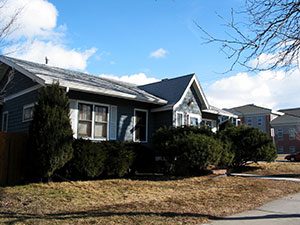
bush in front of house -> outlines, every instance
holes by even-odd
[[[124,143],[126,147],[132,149],[135,155],[135,159],[133,162],[133,163],[130,168],[131,170],[131,174],[134,174],[135,172],[146,173],[156,172],[155,152],[151,149],[140,143],[130,142],[126,142]]]
[[[234,155],[234,159],[232,165],[235,167],[239,167],[245,165],[247,161],[254,161],[252,162],[265,161],[270,162],[275,160],[277,156],[276,150],[271,138],[266,133],[255,128],[245,126],[241,126],[235,127],[229,126],[219,133],[219,137],[224,143],[228,143],[230,146],[230,150]]]
[[[126,144],[117,141],[113,141],[93,142],[89,140],[81,139],[76,139],[73,143],[74,152],[72,160],[67,164],[63,171],[59,171],[70,179],[86,179],[102,177],[122,177],[128,173],[131,166],[135,158],[134,152],[132,148],[126,146]]]
[[[174,174],[181,175],[195,175],[200,173],[209,166],[226,166],[230,165],[233,157],[226,144],[222,143],[219,139],[216,138],[215,134],[205,127],[198,128],[196,127],[184,127],[182,128],[166,127],[158,129],[154,136],[154,141],[158,155],[162,156],[170,166],[169,171]]]
[[[55,83],[50,86],[41,89],[38,95],[37,103],[34,108],[33,120],[31,124],[29,133],[30,143],[30,161],[33,167],[32,168],[35,179],[39,179],[44,178],[49,179],[57,169],[61,168],[71,159],[73,151],[72,145],[73,135],[69,117],[69,102],[65,90],[59,87],[59,83]]]

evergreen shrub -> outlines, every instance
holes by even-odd
[[[50,86],[41,89],[38,94],[37,104],[35,105],[33,119],[30,126],[29,136],[30,140],[30,157],[32,165],[32,174],[35,174],[35,178],[46,178],[50,179],[53,174],[56,170],[61,168],[71,159],[73,151],[72,145],[73,135],[69,117],[69,102],[65,90],[59,87],[59,83],[55,83]]]

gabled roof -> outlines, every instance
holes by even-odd
[[[217,114],[221,116],[225,116],[235,118],[239,118],[237,117],[239,116],[234,113],[230,112],[226,110],[221,109],[217,107],[210,105],[210,108],[202,111],[205,112],[215,114]]]
[[[300,108],[292,108],[288,109],[283,109],[277,110],[280,112],[291,115],[298,116],[300,117]]]
[[[199,83],[195,74],[189,74],[187,75],[186,75],[170,79],[162,79],[164,80],[158,82],[152,83],[146,85],[138,86],[139,88],[144,90],[156,96],[167,100],[168,104],[167,105],[162,107],[161,110],[166,110],[171,109],[181,102],[185,96],[190,87],[193,86],[203,106],[203,109],[207,109],[210,107],[209,106],[203,91]]]
[[[227,109],[223,109],[225,110],[236,114],[240,116],[244,115],[259,114],[268,114],[283,115],[282,113],[278,112],[272,111],[272,109],[266,108],[259,106],[258,106],[254,104],[248,104],[246,105],[240,106]]]
[[[300,123],[300,108],[292,108],[288,109],[283,109],[277,110],[280,112],[285,114],[276,118],[272,121],[271,122],[272,126],[273,125],[279,124],[277,125],[283,124]]]
[[[167,104],[167,101],[163,99],[148,93],[145,91],[140,89],[135,85],[129,84],[124,82],[116,81],[88,74],[59,68],[43,64],[36,63],[18,59],[4,56],[0,56],[0,61],[14,68],[30,78],[35,81],[42,85],[47,85],[59,81],[60,85],[68,88],[71,90],[75,90],[92,93],[111,96],[133,100],[144,102],[157,104],[162,105]]]

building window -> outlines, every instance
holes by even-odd
[[[252,117],[247,117],[247,124],[248,126],[252,126]]]
[[[289,140],[295,140],[295,134],[294,129],[289,129]]]
[[[200,117],[201,119],[200,115],[194,114],[189,114],[188,117],[188,125],[193,126],[200,127]]]
[[[108,127],[108,107],[106,106],[95,105],[91,104],[87,104],[79,103],[78,106],[79,110],[78,125],[78,136],[80,137],[84,137],[98,139],[107,139]]]
[[[134,133],[134,141],[139,142],[147,142],[148,128],[148,112],[147,110],[135,109],[135,113],[134,122],[135,126]]]
[[[8,111],[4,112],[3,111],[2,118],[2,132],[7,132],[8,130]]]
[[[278,132],[277,134],[278,136],[278,140],[281,141],[283,140],[283,130],[282,129],[278,129],[277,133]]]
[[[108,109],[107,107],[99,106],[94,106],[94,114],[95,112],[94,121],[94,138],[107,138],[108,118]]]
[[[283,146],[278,146],[278,151],[279,153],[283,153],[284,151],[284,150]]]
[[[257,119],[258,117],[258,123],[257,121],[258,125],[258,126],[262,126],[262,116],[258,116]]]
[[[295,151],[295,146],[289,146],[289,151],[290,153],[294,153]]]
[[[23,108],[23,122],[31,121],[33,118],[33,116],[34,104],[29,104],[31,105],[25,105]]]
[[[176,112],[176,126],[178,127],[182,127],[184,125],[183,120],[183,113],[181,112]]]

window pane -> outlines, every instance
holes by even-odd
[[[183,124],[183,115],[180,113],[178,113],[177,116],[177,126],[182,126]]]
[[[145,112],[140,111],[136,111],[136,120],[135,135],[135,139],[139,141],[146,141],[146,119],[147,113]]]
[[[190,117],[190,125],[193,126],[198,126],[199,122],[198,124],[198,118],[194,117]]]
[[[107,107],[95,106],[95,121],[98,122],[107,122],[107,111],[108,111]]]
[[[212,127],[212,121],[206,121],[206,126],[210,127],[211,129]]]
[[[107,136],[107,124],[105,123],[96,123],[95,126],[95,135],[94,133],[95,138],[106,138]]]
[[[31,120],[33,117],[33,107],[27,107],[29,108],[25,108],[24,111],[24,120]]]
[[[78,128],[78,135],[82,137],[91,137],[91,122],[83,121],[79,121]]]
[[[83,104],[79,104],[79,120],[92,120],[92,105]]]

